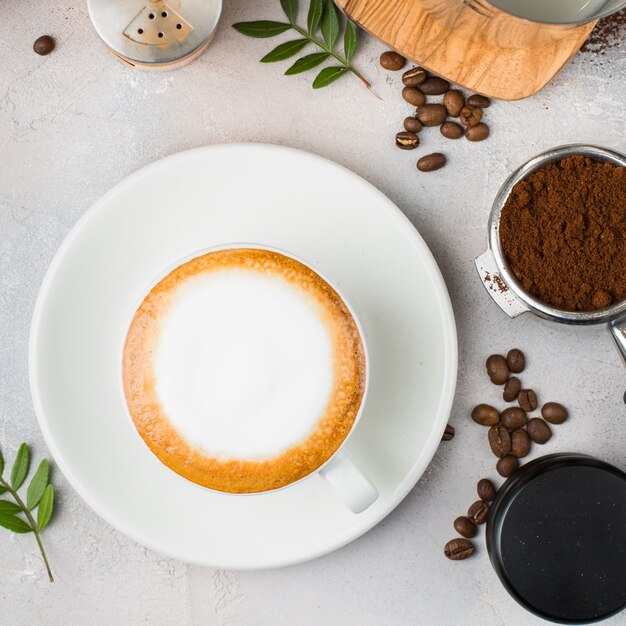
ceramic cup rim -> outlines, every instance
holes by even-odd
[[[149,283],[141,292],[130,312],[123,336],[125,342],[137,309],[152,289],[164,278],[177,268],[186,263],[196,258],[212,252],[235,249],[242,249],[265,250],[283,255],[300,263],[313,272],[330,286],[337,294],[350,313],[355,323],[363,348],[365,364],[365,375],[364,388],[357,414],[348,433],[337,449],[323,463],[304,476],[294,481],[276,488],[255,492],[248,492],[240,493],[223,491],[202,485],[183,476],[161,461],[149,447],[137,429],[130,413],[123,386],[123,342],[119,352],[118,393],[121,393],[125,414],[130,423],[134,435],[148,451],[152,455],[170,472],[185,483],[190,484],[201,490],[234,497],[256,497],[281,491],[292,487],[310,478],[318,473],[337,457],[352,436],[363,414],[368,394],[370,382],[370,360],[367,342],[361,322],[352,305],[341,289],[323,273],[310,263],[297,255],[275,246],[248,242],[231,242],[206,247],[190,252],[171,263],[154,278]]]

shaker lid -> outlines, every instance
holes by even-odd
[[[221,11],[222,0],[88,0],[88,8],[91,19],[97,32],[111,51],[125,60],[142,65],[168,65],[192,55],[209,41],[215,30]]]
[[[524,466],[503,485],[493,505],[487,528],[487,545],[491,561],[501,581],[517,601],[529,610],[545,619],[568,624],[588,623],[608,617],[626,607],[626,474],[608,464],[588,456],[577,454],[553,454],[538,459]]]

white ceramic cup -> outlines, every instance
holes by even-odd
[[[379,491],[355,464],[345,450],[345,446],[357,427],[365,407],[369,387],[370,365],[366,339],[358,317],[343,293],[325,276],[308,262],[289,252],[267,245],[252,243],[232,243],[212,247],[193,252],[172,265],[152,282],[138,301],[137,306],[130,314],[131,320],[140,304],[152,288],[176,268],[193,259],[208,253],[227,249],[242,248],[268,250],[293,259],[307,267],[332,287],[346,306],[355,321],[365,354],[365,386],[358,413],[349,432],[339,447],[327,461],[309,474],[289,484],[275,489],[252,493],[237,493],[223,492],[199,485],[198,487],[235,497],[260,497],[266,494],[290,488],[318,474],[323,478],[337,496],[355,514],[363,512],[378,499]],[[147,446],[132,424],[133,429],[141,440]],[[189,480],[176,473],[183,480]],[[132,419],[127,409],[128,418]]]

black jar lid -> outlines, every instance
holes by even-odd
[[[525,465],[503,484],[492,506],[486,533],[489,556],[500,579],[511,595],[524,607],[542,618],[565,624],[581,624],[602,620],[626,608],[626,474],[613,466],[589,456],[573,453],[546,455]]]

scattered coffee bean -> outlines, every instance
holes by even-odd
[[[417,162],[417,170],[424,172],[428,172],[437,170],[443,167],[446,163],[446,157],[441,153],[433,153],[420,158]]]
[[[464,133],[463,128],[458,124],[454,122],[448,121],[441,124],[440,131],[443,136],[449,139],[458,139],[462,137]]]
[[[484,426],[495,426],[500,420],[500,415],[497,409],[485,403],[481,403],[474,408],[471,413],[472,419],[477,423]]]
[[[506,360],[510,371],[514,373],[520,373],[524,370],[525,366],[525,358],[524,354],[521,350],[517,349],[511,349],[507,354]]]
[[[411,87],[416,87],[423,83],[428,77],[427,72],[423,68],[419,67],[415,67],[403,73],[402,77],[402,81],[404,85]]]
[[[426,97],[418,88],[405,86],[402,90],[402,96],[405,101],[412,105],[417,106],[423,105],[426,101]]]
[[[440,104],[425,104],[416,107],[415,117],[425,126],[428,127],[439,126],[444,122],[447,116],[447,112],[444,106]]]
[[[396,134],[396,146],[404,150],[411,150],[416,148],[419,144],[419,138],[414,132],[403,131]]]
[[[51,36],[45,35],[36,39],[33,45],[33,51],[39,55],[44,56],[50,54],[54,50],[55,46],[55,40]]]
[[[477,525],[484,524],[487,520],[489,514],[490,508],[488,504],[481,500],[475,502],[469,507],[467,516],[471,522]]]
[[[467,102],[470,106],[482,108],[482,109],[487,108],[492,104],[489,98],[485,96],[477,94],[473,94],[468,98]]]
[[[530,412],[535,410],[538,406],[538,402],[536,394],[534,390],[530,389],[521,390],[518,396],[518,402],[520,407],[526,412]]]
[[[527,432],[523,429],[517,429],[511,435],[511,454],[517,458],[522,458],[528,455],[531,447],[531,441]]]
[[[471,538],[475,536],[478,530],[476,524],[469,519],[468,517],[464,516],[460,516],[454,520],[453,526],[456,531],[461,535],[466,538]]]
[[[489,356],[486,362],[486,366],[487,372],[492,383],[500,385],[506,383],[509,377],[509,370],[506,359],[503,356],[494,354],[494,355]]]
[[[566,408],[560,404],[555,402],[549,402],[544,404],[541,410],[541,414],[546,421],[555,424],[560,424],[567,420],[568,416],[568,412]]]
[[[513,431],[522,427],[527,423],[528,419],[524,410],[519,407],[509,407],[502,411],[500,418],[502,424],[507,430]]]
[[[464,97],[461,91],[453,89],[454,90],[448,90],[444,95],[443,100],[443,104],[446,109],[449,116],[454,117],[459,117],[461,111],[465,105]]]
[[[526,429],[529,436],[532,441],[539,444],[544,444],[551,438],[552,434],[551,430],[547,423],[542,418],[533,418],[528,421]]]
[[[460,120],[463,125],[467,127],[472,127],[478,124],[482,118],[483,114],[483,110],[477,107],[464,106],[460,114]]]
[[[455,429],[449,424],[447,424],[444,433],[442,437],[442,441],[449,441],[454,438],[455,434]]]
[[[521,390],[521,384],[520,380],[516,377],[511,377],[506,383],[504,387],[503,394],[503,399],[507,402],[511,402],[517,399],[518,395]]]
[[[501,458],[511,453],[511,438],[507,429],[501,426],[492,426],[488,432],[488,438],[489,444],[494,455]]]
[[[382,53],[380,57],[380,65],[385,69],[391,71],[396,71],[402,69],[406,63],[406,59],[395,51],[387,51]]]
[[[404,119],[404,127],[406,131],[414,133],[418,133],[422,130],[423,126],[421,122],[415,117],[410,116]]]
[[[446,557],[452,560],[463,560],[472,556],[474,552],[474,547],[471,541],[468,539],[455,538],[447,543],[444,548],[444,553]]]
[[[439,77],[435,76],[431,76],[421,83],[420,89],[424,94],[429,95],[440,95],[445,93],[449,88],[449,82]]]
[[[477,125],[466,128],[465,132],[465,136],[469,141],[476,142],[483,141],[489,137],[489,127],[485,124],[481,122]]]
[[[519,461],[514,455],[508,455],[499,459],[496,465],[496,469],[501,476],[505,477],[509,477],[518,469],[519,465]]]
[[[488,479],[482,478],[477,484],[477,493],[480,499],[488,502],[494,500],[496,496],[497,491],[492,481]]]

